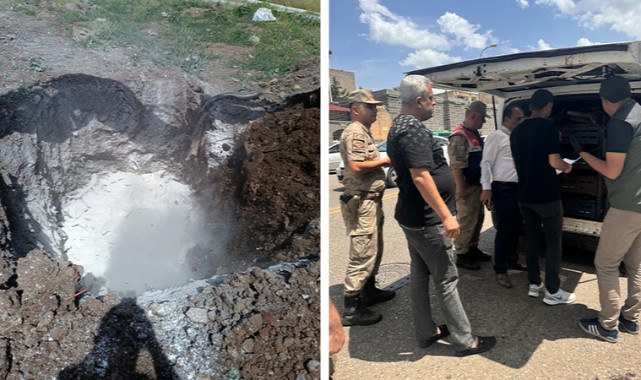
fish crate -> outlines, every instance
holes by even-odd
[[[562,193],[587,195],[599,197],[604,196],[605,184],[601,176],[595,172],[594,174],[582,175],[572,174],[572,173],[561,178],[560,184]]]
[[[598,199],[585,199],[564,197],[562,200],[564,216],[568,217],[593,220],[598,221],[602,221],[607,209],[605,199],[602,198]]]
[[[602,145],[605,132],[605,125],[593,125],[571,124],[561,125],[561,144],[570,144],[569,135],[574,134],[579,142],[583,145]]]

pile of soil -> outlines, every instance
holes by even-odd
[[[225,73],[209,72],[198,78],[167,68],[132,62],[126,49],[87,50],[72,42],[41,6],[34,17],[14,11],[0,1],[0,69],[0,259],[0,379],[55,377],[71,379],[99,378],[120,379],[319,378],[320,343],[319,240],[319,61],[304,64],[268,86],[256,84],[257,94],[239,91]],[[91,173],[107,170],[146,173],[164,169],[191,186],[204,206],[228,214],[235,228],[227,253],[231,263],[223,273],[178,287],[146,293],[135,299],[122,298],[113,292],[98,296],[85,291],[81,276],[84,269],[65,260],[60,203],[66,194],[87,184]]]

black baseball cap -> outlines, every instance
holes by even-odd
[[[618,76],[611,76],[613,77],[606,78],[601,84],[599,95],[609,101],[615,103],[617,103],[629,97],[630,97],[631,91],[629,83],[625,78]]]

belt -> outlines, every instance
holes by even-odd
[[[368,200],[377,201],[381,199],[383,195],[383,192],[378,193],[370,192],[366,192],[362,191],[364,192],[358,192],[355,194],[350,194],[346,192],[342,194],[341,193],[340,200],[341,202],[346,203],[354,197],[357,196],[361,199],[364,200]]]
[[[498,181],[494,181],[491,183],[497,185],[495,186],[512,187],[518,187],[518,182],[512,182]]]
[[[374,200],[374,201],[378,200],[382,198],[383,192],[379,193],[363,192],[362,191],[360,195],[362,199],[369,200]]]

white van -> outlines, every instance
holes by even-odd
[[[562,133],[562,156],[572,158],[578,157],[569,144],[568,132],[572,131],[584,146],[599,157],[603,157],[603,139],[608,117],[602,109],[598,92],[601,81],[607,76],[614,75],[622,76],[630,81],[632,97],[641,102],[641,42],[635,41],[521,53],[473,60],[413,71],[406,74],[417,74],[427,76],[436,88],[453,89],[486,93],[493,96],[495,119],[500,122],[503,110],[507,105],[518,104],[529,116],[529,100],[535,90],[546,89],[554,94],[555,100],[551,119],[559,125]],[[600,234],[602,221],[608,206],[605,186],[602,176],[580,159],[574,166],[572,172],[562,178],[561,183],[562,200],[565,214],[563,228],[566,233],[565,242],[582,248],[595,249]]]

